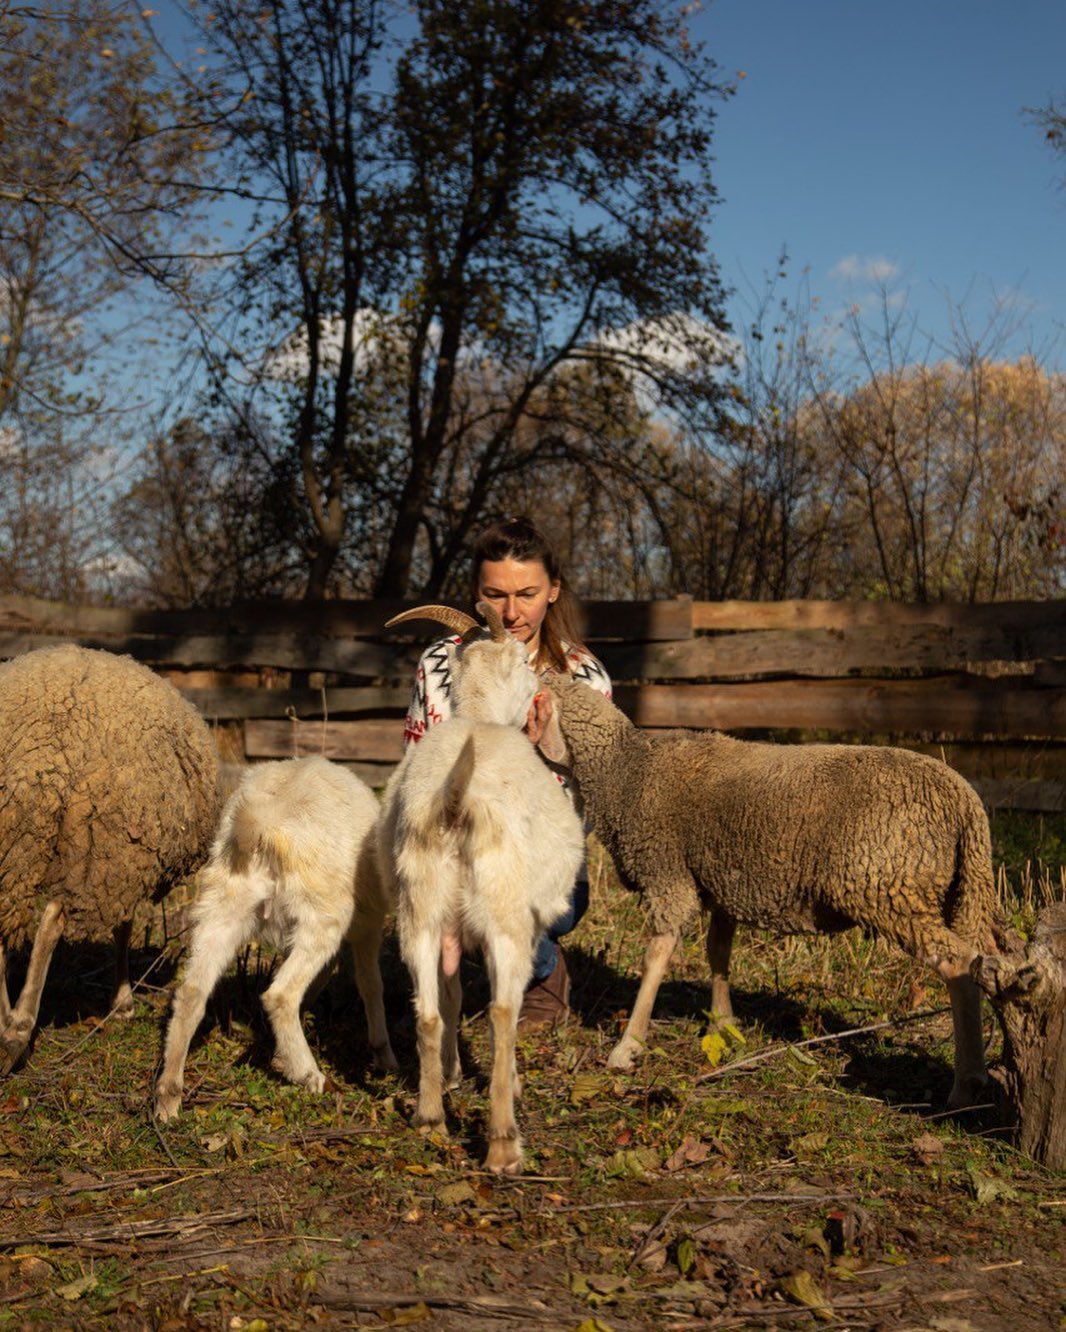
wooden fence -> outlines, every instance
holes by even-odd
[[[648,727],[718,727],[732,732],[877,739],[938,752],[972,780],[989,803],[1060,812],[1066,805],[1066,601],[919,605],[799,601],[770,603],[696,602],[684,598],[657,602],[594,602],[587,605],[588,640],[616,680],[616,700],[638,724]],[[241,728],[245,756],[253,759],[316,752],[354,763],[369,780],[380,782],[400,756],[402,725],[414,664],[424,644],[440,632],[427,622],[384,635],[380,626],[409,601],[251,602],[220,609],[181,611],[84,607],[9,597],[0,599],[0,658],[64,640],[130,654],[169,676],[209,719]]]

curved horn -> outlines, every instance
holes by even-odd
[[[476,606],[476,610],[481,615],[489,629],[494,642],[506,641],[509,636],[508,632],[503,624],[501,616],[494,606],[484,601],[479,601]]]
[[[424,605],[401,612],[387,621],[385,625],[386,629],[411,620],[426,619],[435,621],[461,635],[480,627],[473,617],[463,612],[444,605]]]

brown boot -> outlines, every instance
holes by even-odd
[[[558,1026],[569,1016],[570,977],[562,950],[556,945],[556,965],[548,977],[542,981],[534,981],[525,992],[518,1020],[519,1029],[525,1031]]]

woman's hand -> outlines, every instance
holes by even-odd
[[[535,695],[529,710],[524,731],[534,745],[538,744],[543,735],[553,711],[553,700],[549,691],[541,691]]]

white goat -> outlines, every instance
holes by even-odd
[[[457,1037],[461,998],[458,943],[484,952],[491,988],[490,1018],[493,1048],[487,1168],[495,1173],[519,1173],[522,1162],[521,1141],[514,1118],[514,1096],[520,1092],[514,1049],[517,1018],[539,935],[565,912],[584,852],[584,828],[565,791],[521,730],[538,687],[525,647],[506,632],[495,609],[483,602],[477,607],[490,626],[492,640],[470,640],[477,621],[444,607],[422,607],[389,621],[435,617],[468,637],[451,655],[456,715],[430,729],[418,744],[410,747],[384,793],[379,839],[383,879],[395,897],[401,953],[413,980],[420,1074],[416,1123],[439,1130],[444,1128],[443,1089],[458,1087],[461,1077]]]
[[[225,805],[209,861],[201,871],[189,960],[175,999],[165,1045],[164,1066],[155,1091],[154,1114],[163,1122],[179,1113],[188,1048],[216,984],[239,950],[254,936],[286,952],[285,959],[262,1001],[276,1037],[275,1067],[290,1081],[320,1093],[326,1084],[304,1036],[299,1010],[306,991],[349,934],[357,983],[366,1009],[371,1049],[380,1067],[397,1067],[386,1030],[378,958],[384,909],[373,838],[380,806],[368,787],[344,768],[318,756],[260,765],[250,769]]]

